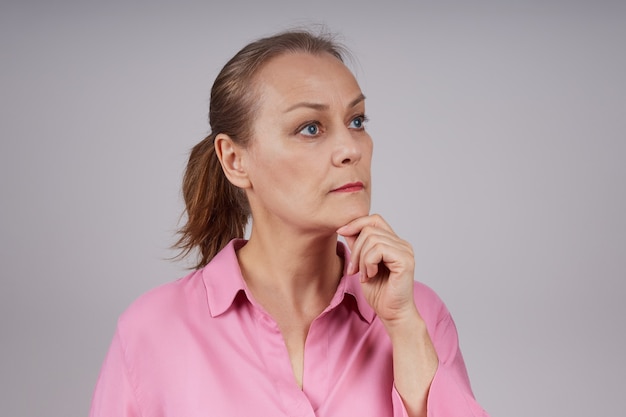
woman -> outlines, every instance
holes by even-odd
[[[452,320],[442,301],[427,287],[414,281],[414,258],[410,244],[400,239],[380,216],[370,214],[372,140],[365,129],[365,98],[351,72],[344,66],[342,49],[328,38],[304,32],[287,32],[251,43],[225,65],[212,87],[210,109],[211,134],[192,149],[183,185],[188,220],[178,244],[187,254],[197,249],[201,255],[195,273],[154,290],[139,298],[122,316],[96,388],[91,416],[400,416],[486,416],[473,397]],[[249,241],[242,240],[249,215],[252,219]],[[349,250],[336,239],[343,235]]]

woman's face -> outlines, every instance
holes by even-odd
[[[255,223],[263,222],[271,227],[287,225],[302,231],[333,231],[350,221],[369,213],[371,192],[370,169],[373,143],[369,135],[364,129],[365,113],[364,96],[351,72],[337,59],[330,54],[314,55],[303,53],[292,53],[273,58],[260,70],[255,79],[258,89],[259,105],[253,125],[252,139],[244,154],[250,186],[247,190]]]

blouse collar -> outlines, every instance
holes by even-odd
[[[201,270],[202,278],[207,291],[208,306],[212,317],[216,317],[227,311],[233,304],[238,293],[243,291],[250,302],[251,297],[239,266],[236,251],[245,245],[247,241],[243,239],[233,239]],[[344,258],[344,273],[341,279],[336,292],[327,308],[322,314],[333,309],[343,302],[346,294],[351,295],[356,302],[359,315],[370,324],[376,314],[365,298],[359,281],[358,274],[346,275],[346,271],[350,258],[350,252],[343,242],[337,241],[337,254]]]

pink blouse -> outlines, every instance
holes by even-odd
[[[407,416],[402,401],[394,387],[391,344],[383,326],[363,296],[358,277],[344,275],[330,304],[312,323],[305,344],[303,382],[302,390],[296,383],[286,347],[276,323],[252,297],[242,277],[235,251],[246,243],[242,240],[234,240],[205,267],[183,278],[150,291],[135,301],[121,317],[95,389],[90,417],[136,417],[323,416]],[[488,416],[474,399],[458,342],[456,328],[448,311],[436,294],[425,285],[415,282],[416,305],[426,323],[439,358],[439,366],[431,386],[427,405],[429,417]],[[349,252],[342,243],[338,243],[338,253],[348,260]]]

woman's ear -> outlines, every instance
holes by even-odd
[[[234,142],[228,135],[220,133],[216,137],[214,141],[215,151],[224,172],[229,181],[234,185],[242,189],[250,188],[250,182],[246,171],[244,162],[246,154],[244,149],[236,144]]]

